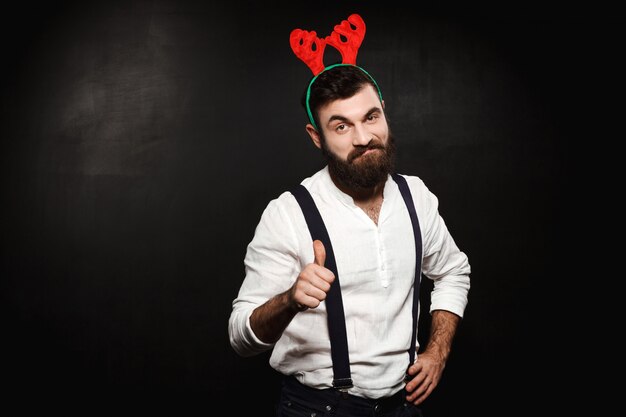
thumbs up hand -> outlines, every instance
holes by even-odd
[[[314,262],[306,265],[297,278],[290,290],[290,297],[295,309],[302,311],[311,308],[317,308],[323,300],[325,300],[327,294],[335,277],[334,273],[325,267],[326,255],[325,247],[321,241],[317,240],[313,241]]]

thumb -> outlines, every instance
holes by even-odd
[[[326,253],[325,248],[323,244],[320,240],[315,240],[313,243],[314,258],[314,262],[318,265],[323,267],[326,259]]]

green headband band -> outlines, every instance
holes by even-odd
[[[367,71],[360,67],[356,65],[351,64],[338,63],[329,66],[325,68],[319,73],[313,77],[308,86],[306,93],[306,108],[309,119],[311,123],[316,130],[319,130],[314,120],[310,107],[309,103],[311,88],[312,85],[319,75],[324,72],[335,67],[342,66],[353,66],[360,69],[363,73],[367,75],[376,87],[379,97],[382,104],[382,94],[378,85],[374,79]]]

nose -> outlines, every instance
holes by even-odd
[[[356,124],[355,126],[353,140],[353,146],[364,146],[368,145],[371,140],[371,135],[363,125]]]

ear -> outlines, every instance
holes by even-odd
[[[313,125],[309,123],[309,124],[306,125],[306,130],[309,135],[311,138],[314,144],[317,148],[321,149],[321,145],[320,136],[318,132],[313,126]]]
[[[381,100],[382,108],[384,109],[385,108],[385,104],[384,100]]]

